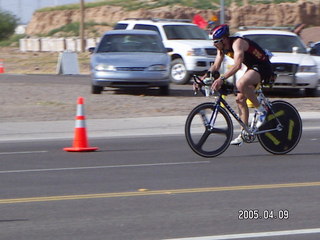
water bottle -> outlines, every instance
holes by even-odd
[[[257,97],[259,104],[263,104],[263,97],[261,92],[260,92]]]
[[[257,97],[259,104],[262,105],[263,108],[267,111],[268,108],[267,107],[265,102],[264,101],[264,97],[261,91],[259,91],[259,93]]]
[[[203,81],[205,85],[205,93],[206,97],[209,97],[211,93],[211,85],[213,81],[213,79],[211,78],[205,78]]]

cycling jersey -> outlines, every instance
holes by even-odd
[[[268,81],[273,74],[272,68],[270,63],[269,58],[265,51],[257,44],[249,39],[240,37],[229,37],[230,41],[230,45],[232,46],[234,42],[235,41],[240,38],[248,42],[249,46],[249,47],[244,53],[244,55],[243,64],[247,66],[248,70],[252,69],[260,74],[261,78],[261,80]],[[232,58],[234,58],[234,52],[232,48],[231,49],[223,50],[226,55]]]
[[[230,45],[232,46],[235,41],[240,38],[248,42],[249,46],[248,51],[247,49],[244,53],[244,58],[243,63],[248,67],[250,67],[256,64],[261,63],[270,63],[269,59],[264,50],[257,44],[249,39],[244,38],[240,37],[229,37],[230,41]],[[234,57],[234,52],[232,48],[231,49],[225,50],[224,49],[224,53],[228,56],[232,58]]]

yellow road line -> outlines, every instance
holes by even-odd
[[[255,185],[234,186],[224,187],[219,187],[197,188],[183,189],[161,190],[154,190],[156,191],[149,190],[130,192],[107,193],[95,194],[71,195],[58,196],[40,197],[23,198],[5,199],[0,199],[0,204],[26,203],[35,202],[44,202],[55,201],[70,200],[93,199],[104,198],[125,197],[146,196],[155,195],[178,194],[196,193],[215,192],[233,191],[248,190],[276,189],[283,188],[288,188],[311,187],[315,187],[320,186],[320,182],[305,182],[303,183],[297,183],[277,184]]]

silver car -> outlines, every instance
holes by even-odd
[[[169,92],[169,76],[170,58],[168,54],[169,49],[165,48],[157,32],[146,30],[113,30],[105,33],[97,47],[88,49],[92,54],[90,63],[92,82],[92,94],[100,94],[104,89],[104,87],[114,87],[118,88],[133,87],[147,88],[154,87],[159,87],[161,95],[167,95]]]

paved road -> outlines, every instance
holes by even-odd
[[[223,238],[212,237],[207,239],[232,239],[229,234],[256,233],[249,239],[261,239],[257,233],[264,235],[272,233],[280,235],[277,239],[319,239],[319,203],[320,183],[319,172],[320,166],[319,153],[320,130],[317,122],[312,121],[306,125],[302,140],[294,151],[285,156],[274,156],[266,152],[256,143],[245,145],[241,148],[231,147],[222,155],[213,159],[204,159],[197,156],[188,148],[183,135],[142,136],[119,138],[91,138],[91,145],[100,147],[100,151],[92,153],[66,153],[61,148],[71,145],[69,140],[14,141],[2,142],[0,146],[1,165],[0,169],[1,209],[0,225],[1,239],[30,239],[34,240],[55,239],[137,239],[141,240],[178,238],[207,236],[228,235]],[[259,216],[256,220],[238,219],[244,218],[258,211]],[[249,235],[236,235],[240,237]],[[275,239],[274,237],[262,239]],[[290,234],[284,230],[290,230]]]
[[[87,123],[89,134],[90,145],[99,147],[100,151],[92,153],[66,153],[61,148],[70,147],[73,135],[74,119],[57,121],[1,122],[0,127],[0,206],[1,210],[0,225],[0,239],[25,239],[29,240],[62,239],[137,239],[142,240],[182,238],[191,237],[195,240],[202,236],[212,236],[204,239],[260,239],[302,239],[315,240],[320,238],[319,199],[320,186],[319,171],[319,151],[320,131],[318,111],[310,112],[302,110],[301,114],[304,125],[304,132],[301,142],[292,153],[282,156],[274,156],[266,152],[256,143],[237,148],[232,146],[222,155],[213,159],[204,159],[197,156],[189,149],[183,135],[183,126],[186,116],[103,119],[89,119]],[[65,81],[78,81],[79,86],[87,84],[85,78],[57,78],[57,84],[63,86]],[[43,78],[31,78],[30,81],[43,83]],[[253,220],[245,219],[257,213],[258,218]],[[26,81],[24,76],[14,81]]]

